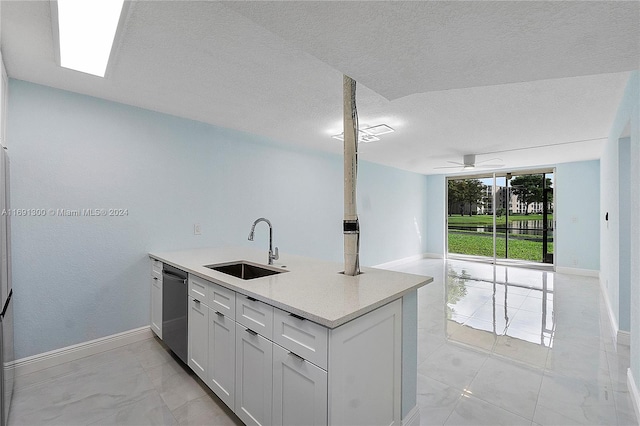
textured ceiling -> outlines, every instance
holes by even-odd
[[[526,167],[597,158],[614,116],[630,70],[638,69],[640,14],[638,2],[261,2],[136,1],[130,4],[105,80],[58,67],[55,61],[49,1],[2,1],[2,49],[8,76],[265,136],[278,142],[302,148],[341,153],[341,143],[329,136],[341,132],[342,76],[344,72],[358,80],[358,108],[361,124],[385,123],[397,129],[377,143],[361,144],[361,159],[423,173],[441,173],[448,161],[461,161],[463,154],[478,153],[477,161],[499,157],[507,167]]]

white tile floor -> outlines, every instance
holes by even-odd
[[[628,348],[614,346],[610,333],[610,326],[596,279],[476,263],[425,259],[394,269],[406,272],[435,276],[434,283],[419,290],[418,391],[421,425],[638,425],[626,386],[626,372],[629,362]],[[100,424],[123,425],[234,425],[242,423],[188,369],[181,366],[158,340],[151,339],[17,378],[9,424],[14,425],[79,425]]]

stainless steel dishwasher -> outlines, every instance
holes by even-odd
[[[188,363],[188,327],[188,301],[187,297],[188,293],[188,289],[187,282],[188,276],[186,272],[166,264],[163,265],[162,318],[162,339],[167,346],[173,351],[176,356],[186,364]]]

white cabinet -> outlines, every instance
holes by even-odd
[[[327,366],[328,338],[328,329],[325,327],[303,318],[286,312],[278,308],[274,308],[274,322],[273,341],[292,352],[326,370]]]
[[[246,425],[270,425],[272,420],[272,383],[273,377],[272,348],[273,344],[270,340],[237,323],[236,336],[236,380],[235,413]]]
[[[151,296],[150,323],[151,329],[158,337],[162,339],[162,294],[163,290],[162,283],[162,263],[158,261],[152,261],[151,279],[150,286]]]
[[[188,365],[246,425],[370,425],[401,426],[402,356],[402,299],[398,299],[352,320],[336,328],[331,329],[196,276],[189,274]],[[156,261],[152,270],[152,330],[161,337],[162,297],[162,263]]]
[[[209,334],[208,363],[208,379],[206,383],[223,402],[233,410],[235,405],[235,390],[236,342],[236,324],[234,320],[213,309],[210,309],[208,330]]]
[[[269,339],[272,339],[273,329],[273,317],[274,307],[250,297],[238,294],[236,298],[236,321],[248,328],[264,336]]]
[[[189,296],[188,329],[188,365],[203,381],[207,382],[208,345],[209,347],[208,318],[209,310],[207,306],[200,302],[200,301]]]
[[[315,426],[327,425],[327,372],[274,343],[273,348],[273,425],[288,425],[292,426],[303,425]]]
[[[390,425],[401,426],[401,362],[402,330],[402,300],[398,299],[330,331],[329,372],[329,425]]]

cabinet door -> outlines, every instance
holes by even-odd
[[[329,340],[329,392],[329,424],[339,425],[401,426],[401,392],[402,300],[399,299],[331,330]]]
[[[235,365],[236,361],[235,357],[236,351],[235,341],[236,331],[236,322],[217,311],[210,309],[209,314],[209,326],[208,379],[207,384],[222,401],[233,410],[234,406],[235,392]]]
[[[189,304],[188,327],[188,365],[203,381],[207,382],[208,345],[208,313],[209,309],[202,303],[196,299],[189,297]]]
[[[162,339],[162,276],[154,272],[153,271],[151,279],[151,329],[158,337]]]
[[[247,425],[260,425],[265,426],[271,424],[272,398],[272,381],[273,377],[272,370],[272,342],[265,338],[241,325],[236,324],[236,383],[235,414]]]
[[[327,372],[274,343],[273,348],[273,425],[289,425],[293,426],[304,425],[327,425]]]

